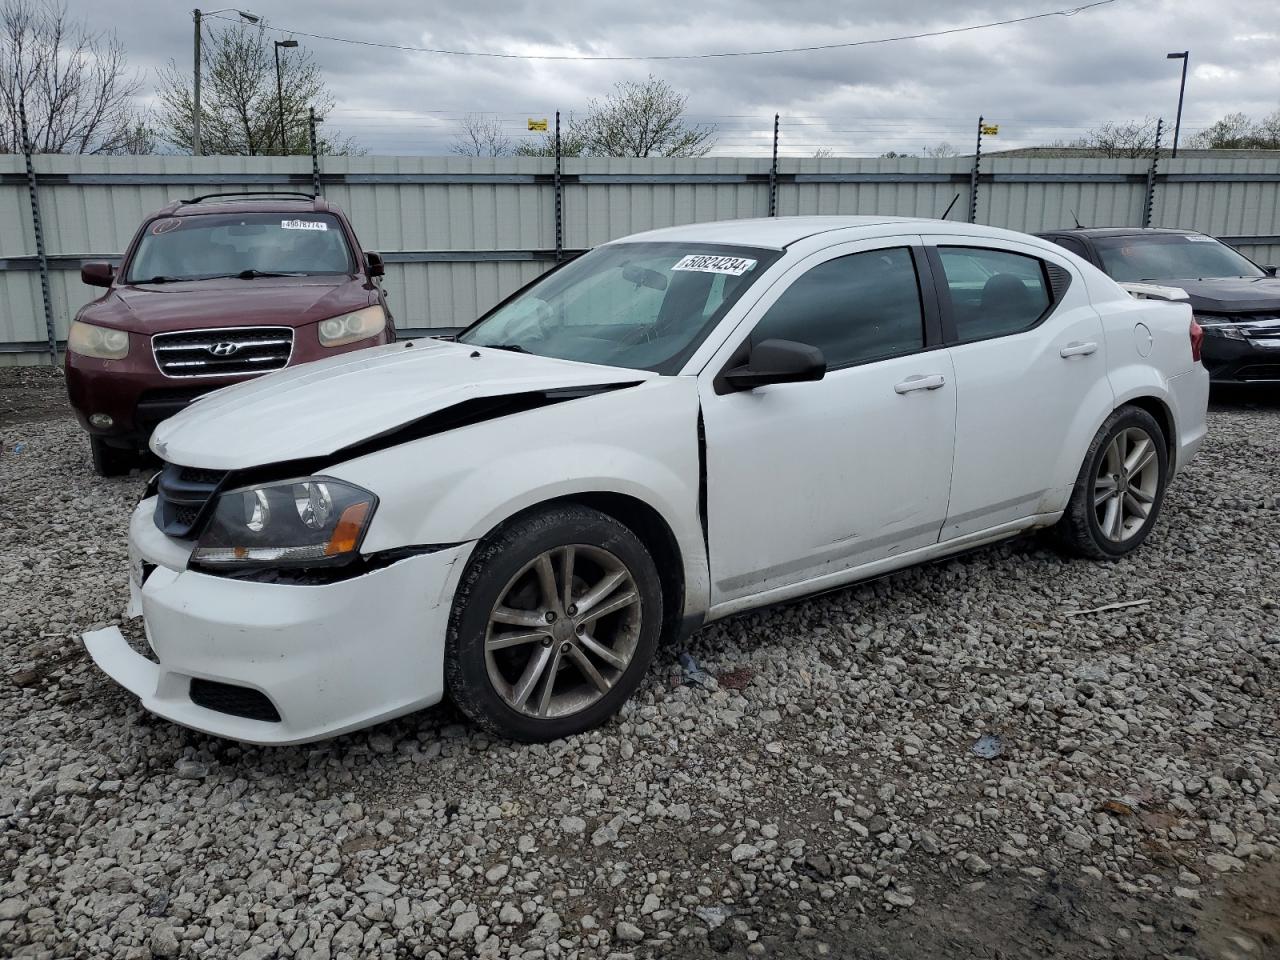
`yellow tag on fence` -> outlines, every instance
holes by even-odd
[[[981,133],[985,136],[996,136],[999,132],[999,125],[983,125],[981,128]]]
[[[546,118],[539,119],[529,118],[527,122],[529,131],[535,131],[546,132],[548,129],[548,122]]]

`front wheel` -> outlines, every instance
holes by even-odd
[[[641,540],[626,526],[598,511],[573,504],[544,509],[506,524],[478,546],[455,596],[446,645],[445,669],[450,693],[459,707],[478,724],[511,739],[532,742],[553,740],[590,729],[614,714],[636,689],[654,656],[662,626],[662,587],[654,562]]]
[[[1164,432],[1152,416],[1141,408],[1125,406],[1113,412],[1094,438],[1077,479],[1068,507],[1057,527],[1058,536],[1072,552],[1096,559],[1118,559],[1136,549],[1148,536],[1160,511],[1168,476],[1168,453]]]

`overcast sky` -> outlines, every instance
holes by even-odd
[[[1192,51],[1182,136],[1234,110],[1258,116],[1280,109],[1280,10],[1274,0],[1121,0],[1076,14],[943,37],[832,51],[665,62],[571,62],[484,59],[399,51],[303,37],[288,30],[382,43],[504,53],[620,55],[696,54],[847,42],[963,26],[1062,9],[1079,0],[999,0],[959,3],[930,0],[865,0],[839,5],[827,0],[646,0],[603,0],[598,3],[387,0],[357,3],[340,0],[244,0],[280,37],[295,35],[321,66],[338,103],[329,123],[375,154],[446,153],[461,114],[496,114],[513,137],[527,136],[525,119],[583,110],[590,98],[606,95],[617,81],[657,75],[687,94],[690,117],[718,128],[717,155],[750,155],[768,151],[774,111],[782,114],[782,154],[804,157],[825,146],[839,155],[875,155],[889,149],[910,152],[945,141],[969,153],[978,114],[1001,126],[999,139],[986,150],[1071,139],[1104,122],[1161,115],[1173,123],[1180,63],[1165,59],[1167,51]],[[71,0],[71,11],[98,29],[116,29],[148,91],[169,58],[190,70],[192,39],[191,9],[171,0],[132,0],[124,17],[116,4]]]

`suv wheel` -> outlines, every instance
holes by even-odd
[[[102,437],[90,436],[90,441],[93,466],[96,473],[103,477],[113,477],[127,475],[139,460],[133,451],[110,446]]]
[[[604,513],[573,504],[541,510],[505,525],[479,545],[456,593],[447,640],[445,669],[450,693],[459,707],[477,723],[501,735],[520,741],[547,741],[586,731],[613,715],[637,688],[656,650],[662,623],[662,590],[655,564],[642,542],[630,529]]]
[[[1078,477],[1067,510],[1056,528],[1060,538],[1073,552],[1096,559],[1117,559],[1133,551],[1146,539],[1159,514],[1168,477],[1168,454],[1164,432],[1150,414],[1136,407],[1124,406],[1113,412],[1093,439]]]

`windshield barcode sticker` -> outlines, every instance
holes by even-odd
[[[327,231],[327,223],[320,221],[290,220],[283,220],[281,224],[282,229],[299,230],[312,230]]]
[[[755,259],[713,255],[687,255],[672,267],[672,271],[687,271],[704,272],[736,276],[740,276],[755,267],[757,262]]]
[[[1211,243],[1216,242],[1212,237],[1197,235],[1186,235],[1185,239],[1190,242],[1206,242]]]

